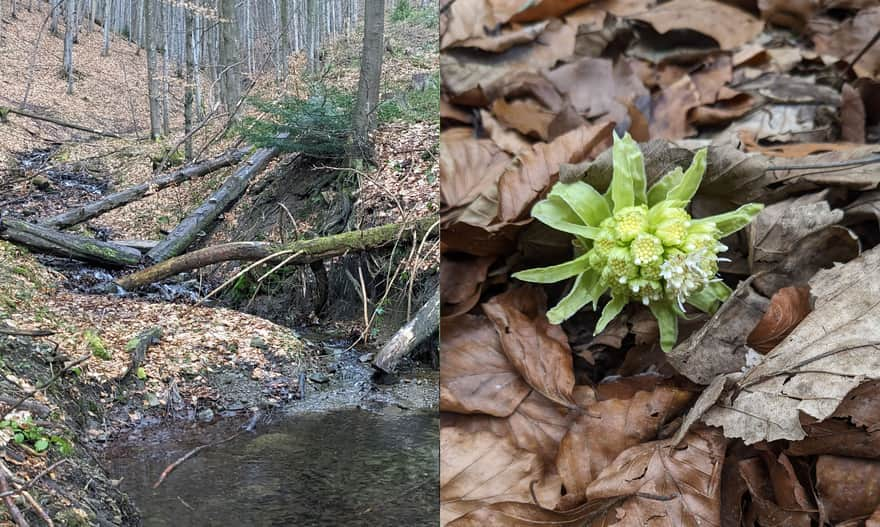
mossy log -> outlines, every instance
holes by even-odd
[[[158,263],[183,253],[199,236],[200,232],[206,232],[210,225],[228,208],[239,199],[245,191],[250,180],[264,169],[273,158],[281,151],[277,147],[259,149],[221,185],[219,189],[185,218],[155,247],[147,253],[147,258],[154,263]]]
[[[129,379],[132,374],[136,374],[138,369],[144,361],[146,357],[146,353],[149,346],[158,341],[163,335],[162,327],[154,326],[143,331],[129,341],[126,345],[126,351],[130,352],[131,356],[131,361],[129,366],[119,379],[120,384]]]
[[[213,172],[221,168],[240,162],[248,152],[245,148],[224,153],[214,158],[182,168],[155,178],[140,184],[109,195],[99,200],[76,207],[59,214],[40,221],[40,225],[61,229],[72,226],[141,198],[152,194],[172,185],[176,185],[195,177],[200,177]]]
[[[351,252],[366,251],[387,246],[402,236],[413,232],[422,237],[437,221],[435,217],[426,217],[415,222],[406,224],[398,223],[356,231],[352,231],[314,239],[296,241],[285,244],[273,244],[265,242],[236,242],[217,245],[194,251],[162,262],[116,280],[116,284],[127,290],[132,290],[182,272],[226,261],[255,261],[267,258],[274,254],[284,252],[270,261],[280,261],[289,258],[288,264],[307,264]]]
[[[409,322],[397,331],[378,353],[374,362],[374,366],[388,373],[393,372],[400,360],[408,354],[426,339],[438,330],[440,315],[440,300],[439,289],[435,289],[430,298]]]
[[[99,241],[91,238],[61,232],[56,230],[15,219],[3,218],[0,222],[0,238],[23,245],[33,250],[111,267],[120,267],[133,266],[141,263],[141,253],[136,249],[112,243]]]

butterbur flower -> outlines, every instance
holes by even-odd
[[[522,271],[512,275],[520,280],[538,283],[552,283],[574,278],[571,291],[546,314],[552,323],[559,324],[591,302],[596,309],[601,298],[608,297],[595,330],[597,334],[632,301],[647,305],[659,323],[662,349],[668,353],[676,343],[679,317],[685,316],[685,303],[701,311],[712,313],[731,294],[731,290],[717,277],[719,253],[728,249],[719,240],[745,227],[764,207],[760,204],[748,204],[730,212],[705,218],[693,219],[686,208],[699,186],[706,169],[706,149],[699,150],[687,170],[673,169],[648,190],[642,154],[637,144],[627,133],[622,139],[615,135],[612,153],[613,175],[609,188],[604,195],[585,182],[557,183],[543,200],[532,208],[532,216],[553,228],[574,235],[575,258],[559,265]]]

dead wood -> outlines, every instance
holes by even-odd
[[[288,259],[288,264],[307,264],[354,251],[367,251],[383,247],[392,243],[402,234],[413,232],[423,236],[436,222],[435,217],[427,217],[408,224],[399,223],[306,240],[299,240],[285,244],[272,244],[265,242],[233,242],[200,249],[162,262],[116,280],[116,284],[127,290],[132,290],[182,272],[226,261],[255,261],[271,257],[274,253],[282,253],[277,260]]]
[[[178,170],[162,175],[140,184],[109,195],[99,200],[79,206],[41,221],[40,225],[62,229],[85,221],[89,219],[139,199],[153,194],[167,187],[179,184],[192,178],[204,176],[224,167],[238,163],[248,153],[246,149],[230,151],[211,159],[184,167]]]
[[[161,262],[182,253],[198,238],[200,233],[206,231],[216,218],[238,200],[245,191],[250,180],[262,171],[275,156],[279,154],[279,149],[274,147],[257,150],[252,156],[225,181],[217,191],[179,223],[165,239],[146,254],[152,262]]]
[[[2,218],[0,222],[0,238],[8,240],[25,246],[36,251],[112,267],[134,266],[141,262],[141,254],[138,250],[113,243],[99,241],[92,238],[65,233],[49,228],[14,219]]]
[[[431,335],[438,330],[440,315],[440,302],[439,289],[435,289],[429,300],[420,309],[410,321],[398,330],[379,352],[374,362],[374,366],[388,373],[393,372],[400,360]]]
[[[127,343],[126,348],[131,354],[131,362],[129,366],[120,378],[120,384],[124,383],[141,365],[145,359],[147,350],[151,344],[161,338],[163,332],[160,326],[154,326],[142,332]]]
[[[122,138],[118,134],[94,129],[49,116],[42,115],[19,109],[4,107],[0,107],[0,120],[5,121],[9,113],[15,114],[32,119],[43,121],[58,125],[64,127],[106,137],[117,138]]]

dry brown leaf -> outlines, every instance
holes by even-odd
[[[880,249],[875,248],[849,263],[818,272],[809,283],[812,293],[816,299],[814,309],[789,336],[738,382],[735,391],[704,415],[703,421],[713,426],[722,426],[726,437],[741,437],[747,444],[780,439],[799,440],[806,436],[800,421],[801,412],[820,421],[832,415],[847,393],[866,380],[880,378],[880,324],[875,323],[880,315]]]
[[[441,312],[444,317],[451,317],[466,313],[478,303],[487,274],[489,268],[494,261],[493,257],[480,257],[476,258],[458,255],[454,257],[444,253],[441,257],[440,276]]]
[[[860,144],[865,143],[865,136],[866,114],[865,106],[860,93],[849,84],[844,84],[841,93],[840,121],[841,131],[841,140],[846,142]]]
[[[763,525],[781,525],[797,527],[810,527],[811,521],[810,515],[801,510],[786,510],[777,503],[769,473],[765,464],[760,458],[750,458],[739,461],[737,465],[739,475],[744,482],[751,497],[751,502],[744,512],[746,524]]]
[[[586,490],[587,501],[625,498],[623,502],[612,507],[601,520],[592,522],[593,526],[640,527],[646,525],[676,527],[688,525],[720,526],[720,498],[721,476],[726,446],[726,442],[720,431],[713,429],[702,429],[690,433],[677,448],[670,439],[648,442],[629,448],[618,456]]]
[[[528,503],[532,501],[532,493],[548,507],[553,507],[558,500],[561,488],[558,477],[548,474],[537,455],[518,448],[510,437],[500,437],[490,431],[470,432],[455,426],[444,426],[440,432],[440,481],[441,525],[446,525],[451,521],[473,510],[494,502],[513,502]]]
[[[771,297],[769,305],[764,315],[748,336],[747,343],[750,347],[763,354],[767,353],[786,337],[809,313],[811,309],[809,287],[783,287]]]
[[[771,157],[796,158],[831,152],[846,152],[862,148],[863,145],[852,143],[791,143],[768,146],[764,146],[758,143],[752,131],[746,130],[742,130],[737,134],[746,152],[756,152]]]
[[[542,288],[535,286],[524,286],[496,296],[482,306],[485,313],[491,319],[500,338],[503,352],[529,385],[548,398],[564,406],[573,406],[574,377],[572,355],[565,333],[560,326],[549,323],[545,315],[547,298]]]
[[[502,149],[514,156],[520,152],[530,148],[531,144],[515,130],[510,130],[500,123],[487,111],[481,109],[480,113],[482,126],[491,139]]]
[[[540,36],[546,28],[549,21],[543,21],[538,23],[525,25],[515,25],[496,34],[488,34],[478,37],[469,38],[455,43],[455,47],[466,47],[479,49],[490,52],[502,52],[515,46],[530,43]]]
[[[880,461],[871,461],[863,459],[824,455],[819,457],[816,463],[816,491],[825,516],[833,523],[871,515],[880,503]]]
[[[723,3],[712,0],[672,0],[645,13],[636,15],[631,18],[651,24],[658,33],[663,34],[673,30],[692,30],[707,36],[716,41],[722,49],[729,50],[745,44],[757,36],[763,30],[763,23],[746,12]]]
[[[757,4],[763,19],[776,25],[789,28],[794,30],[800,32],[804,29],[807,23],[812,17],[819,7],[819,2],[812,0],[758,0]]]
[[[473,120],[473,116],[468,112],[449,103],[445,98],[441,97],[440,104],[440,119],[446,121],[459,124],[471,124]]]
[[[831,18],[823,17],[816,17],[808,24],[808,31],[811,32],[816,51],[824,55],[831,55],[850,63],[860,51],[864,49],[880,28],[880,6],[875,5],[861,10],[853,17],[840,22]],[[865,52],[858,62],[851,66],[859,77],[876,78],[880,72],[880,47],[874,45]]]
[[[513,17],[513,20],[521,22],[530,21],[541,20],[562,15],[574,9],[583,4],[590,2],[592,0],[539,0],[527,2],[528,7]]]
[[[856,426],[845,420],[837,419],[827,419],[817,423],[804,423],[804,428],[808,436],[800,441],[790,442],[787,454],[794,456],[809,456],[825,454],[874,459],[880,458],[880,430],[869,431],[862,427]]]
[[[502,98],[494,100],[491,109],[493,115],[503,124],[527,136],[547,142],[551,137],[549,130],[550,126],[556,117],[556,113],[545,107],[535,100],[530,98],[513,100],[509,102]]]
[[[441,133],[440,172],[441,192],[441,208],[454,208],[467,205],[474,201],[478,195],[494,185],[509,162],[510,156],[501,150],[494,142],[484,139],[474,139],[470,128],[454,128]]]
[[[692,397],[691,393],[667,384],[657,384],[652,391],[636,391],[630,398],[602,400],[584,407],[561,442],[555,465],[568,493],[578,497],[583,497],[587,487],[620,453],[630,447],[655,439],[661,427],[683,409]]]
[[[485,37],[486,33],[509,21],[511,17],[522,9],[522,3],[517,0],[457,0],[452,2],[444,12],[445,23],[441,35],[441,50],[471,39]]]
[[[463,315],[452,319],[441,319],[440,410],[462,413],[482,413],[503,417],[512,414],[531,390],[501,351],[501,344],[491,322],[483,317],[471,315]]]
[[[529,150],[521,153],[515,162],[509,166],[502,175],[498,184],[499,207],[497,219],[505,224],[526,218],[532,205],[552,182],[562,163],[577,163],[586,159],[595,146],[610,136],[612,126],[610,122],[596,125],[589,125],[576,129],[557,138],[551,143],[538,143]]]
[[[835,417],[849,417],[854,424],[864,427],[871,432],[880,430],[880,395],[880,382],[876,381],[870,381],[862,384],[848,393],[837,409],[834,414]]]
[[[700,105],[700,93],[689,75],[684,75],[672,84],[661,90],[655,98],[650,128],[651,137],[657,139],[681,139],[694,134],[696,130],[692,128],[688,122],[688,112]]]
[[[565,511],[557,511],[543,508],[537,505],[512,502],[502,502],[488,505],[473,511],[449,524],[448,527],[581,527],[589,524],[591,518],[598,515],[606,509],[608,505],[604,503],[598,503],[591,507],[579,507]]]

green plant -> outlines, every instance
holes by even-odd
[[[274,146],[288,152],[298,152],[311,157],[329,159],[346,157],[352,132],[352,115],[354,104],[354,98],[351,93],[316,85],[311,87],[309,96],[304,99],[289,97],[276,101],[268,101],[256,98],[250,100],[257,110],[264,113],[265,117],[245,117],[235,128],[236,132],[257,147],[265,147]]]
[[[746,204],[734,211],[695,220],[685,209],[699,187],[706,168],[706,149],[698,150],[688,170],[677,168],[668,173],[648,190],[641,150],[628,134],[622,139],[614,134],[612,181],[606,193],[602,194],[585,182],[556,183],[546,198],[533,206],[532,216],[554,229],[574,235],[575,258],[562,264],[518,272],[513,277],[529,282],[552,283],[574,277],[575,281],[569,294],[546,314],[552,323],[562,323],[591,301],[595,310],[599,299],[608,291],[610,295],[594,331],[598,334],[631,301],[639,301],[649,307],[659,324],[662,350],[669,352],[677,340],[678,317],[685,316],[685,303],[705,312],[713,312],[732,292],[717,276],[719,253],[728,249],[718,240],[746,226],[764,207],[760,204]]]
[[[412,0],[396,0],[391,15],[391,21],[396,23],[405,22],[409,22],[420,23],[427,27],[432,27],[437,25],[439,21],[438,12],[437,8],[415,7],[411,4]]]
[[[11,419],[0,420],[0,427],[11,431],[13,435],[13,441],[17,444],[23,444],[28,446],[37,452],[42,452],[47,450],[51,445],[55,445],[62,455],[70,455],[73,451],[73,447],[69,440],[61,436],[49,434],[43,427],[33,424],[29,418],[22,421],[18,421]]]
[[[84,337],[87,345],[94,356],[103,360],[110,360],[112,357],[109,351],[98,334],[92,330],[86,330],[84,333]]]
[[[419,90],[408,88],[397,89],[398,94],[394,97],[380,103],[377,113],[378,120],[383,123],[387,122],[402,121],[411,123],[435,121],[439,120],[440,83],[439,72],[433,72],[431,81],[425,89]]]

